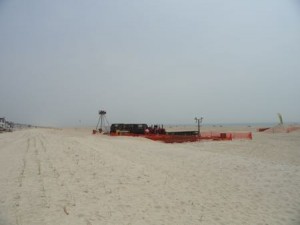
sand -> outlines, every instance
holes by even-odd
[[[254,128],[235,128],[234,130],[254,131],[253,140],[239,140],[219,142],[204,142],[177,144],[166,144],[141,138],[115,137],[100,135],[91,135],[90,129],[44,129],[36,128],[0,134],[0,225],[7,225],[85,225],[108,224],[141,225],[145,224],[162,225],[181,225],[200,224],[211,225],[224,224],[275,225],[300,224],[300,132],[272,134],[264,133],[256,133]]]

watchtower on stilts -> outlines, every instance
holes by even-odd
[[[99,119],[96,127],[96,131],[99,131],[97,132],[101,133],[105,130],[103,129],[109,128],[109,123],[106,117],[106,111],[102,110],[99,110]]]

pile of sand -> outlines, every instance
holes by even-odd
[[[278,124],[280,125],[275,126],[264,131],[266,133],[288,133],[296,131],[300,131],[300,126],[296,125],[288,125]]]

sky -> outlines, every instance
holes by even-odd
[[[300,2],[296,0],[254,0],[250,1],[232,0],[132,0],[128,1],[122,0],[0,0],[0,116],[15,122],[45,126],[92,126],[97,124],[99,109],[107,110],[107,118],[110,123],[134,123],[193,124],[195,117],[204,117],[203,123],[251,123],[278,122],[277,113],[281,113],[285,122],[300,122]]]

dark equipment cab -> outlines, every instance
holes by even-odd
[[[148,129],[148,125],[146,124],[124,124],[118,123],[120,124],[112,124],[110,129],[110,133],[125,132],[131,133],[134,134],[145,134],[146,129]]]

